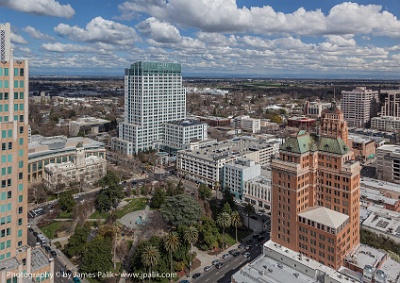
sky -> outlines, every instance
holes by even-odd
[[[11,23],[12,34],[11,39],[14,50],[14,58],[29,59],[31,75],[124,76],[124,68],[129,68],[130,64],[137,61],[174,62],[182,63],[183,76],[229,77],[336,78],[400,79],[400,0],[355,0],[348,2],[333,0],[136,0],[0,0],[0,23]]]

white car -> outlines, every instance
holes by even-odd
[[[249,252],[245,252],[244,254],[243,252],[243,256],[246,258],[249,258],[250,257],[250,253]]]
[[[254,213],[257,215],[262,216],[264,214],[262,212],[258,211]]]

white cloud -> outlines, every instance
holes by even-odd
[[[69,4],[65,5],[61,5],[58,1],[52,0],[0,0],[0,6],[4,6],[9,8],[15,10],[23,12],[35,14],[43,16],[51,16],[67,18],[72,18],[76,12],[74,10]]]
[[[199,0],[195,1],[181,0],[135,0],[130,0],[120,5],[119,7],[123,16],[134,15],[138,13],[146,13],[160,20],[200,29],[205,32],[246,32],[262,34],[269,34],[273,33],[282,34],[315,35],[331,34],[335,35],[358,34],[367,34],[382,35],[394,37],[400,37],[400,21],[392,14],[386,11],[382,11],[382,5],[363,5],[347,2],[334,6],[326,16],[321,10],[310,11],[300,8],[292,13],[276,12],[271,6],[255,7],[238,7],[235,0]]]
[[[16,33],[11,32],[10,38],[11,36],[11,41],[12,43],[23,44],[27,44],[27,41],[20,35],[14,34]]]
[[[136,26],[139,31],[144,35],[149,36],[153,39],[158,42],[164,43],[168,43],[177,42],[181,40],[181,36],[179,30],[175,27],[168,23],[159,21],[153,17],[151,17],[140,23]]]
[[[37,30],[33,27],[31,26],[26,26],[23,30],[31,36],[36,39],[50,40],[54,40],[54,38],[46,34],[44,34]]]
[[[354,46],[356,45],[356,41],[354,40],[353,35],[345,35],[341,36],[337,35],[328,35],[324,36],[326,37],[328,42],[335,44],[339,47],[343,47]]]
[[[99,42],[120,45],[132,45],[137,37],[136,31],[132,28],[128,26],[117,23],[113,21],[106,20],[101,17],[96,17],[87,24],[85,30],[77,26],[70,26],[66,24],[60,24],[53,29],[60,34],[59,35],[67,37],[71,40],[81,42]]]
[[[235,36],[234,35],[226,36],[222,34],[218,33],[217,33],[198,32],[197,35],[198,39],[208,44],[208,45],[223,46],[229,45],[232,46],[237,45],[237,40]]]
[[[96,50],[90,47],[72,44],[52,43],[48,43],[46,44],[42,44],[42,48],[46,50],[46,51],[55,52],[95,52]]]

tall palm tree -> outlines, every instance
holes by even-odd
[[[225,249],[225,228],[227,228],[231,226],[231,218],[230,214],[226,212],[223,212],[219,214],[216,221],[217,225],[219,225],[223,230],[223,249]]]
[[[184,231],[184,240],[189,243],[190,243],[190,254],[192,254],[192,247],[193,243],[197,242],[198,238],[198,230],[194,226],[190,226],[189,228]],[[189,277],[190,275],[191,261],[189,264]]]
[[[175,250],[179,247],[180,243],[178,235],[176,232],[170,232],[164,239],[164,245],[166,249],[166,250],[170,252],[170,260],[171,267],[170,269],[172,275],[173,262],[173,258],[172,255]],[[172,277],[171,280],[172,281],[173,281]]]
[[[158,249],[154,246],[150,244],[146,246],[145,247],[141,254],[141,258],[145,266],[149,267],[150,273],[149,278],[149,282],[151,282],[151,276],[152,268],[156,265],[157,265],[160,259],[160,254]]]
[[[250,229],[249,225],[249,221],[250,215],[254,214],[255,212],[254,206],[252,204],[248,203],[247,203],[244,209],[245,209],[246,215],[247,213],[248,225],[248,229]]]
[[[213,186],[215,190],[215,212],[214,217],[217,217],[218,200],[218,192],[221,187],[221,184],[217,181],[216,181]]]
[[[233,227],[234,225],[235,229],[236,242],[238,242],[238,230],[237,230],[239,225],[241,221],[241,218],[239,212],[236,210],[232,212],[230,216],[231,218],[231,223]]]

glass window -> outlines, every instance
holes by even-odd
[[[22,235],[22,229],[18,230],[18,237],[21,237]]]
[[[8,137],[11,138],[12,136],[12,130],[8,130]]]
[[[19,106],[20,110],[24,110],[24,104],[20,104]]]
[[[23,138],[19,138],[19,145],[23,145],[24,141],[24,139]]]
[[[8,100],[9,96],[8,92],[5,92],[4,95],[4,100]]]
[[[24,81],[22,80],[20,80],[20,87],[23,88],[24,86]]]
[[[10,81],[6,80],[4,82],[4,88],[9,88],[9,82]]]
[[[14,104],[14,111],[18,111],[18,104]]]
[[[19,197],[19,201],[20,203],[23,202],[23,196],[21,194]]]
[[[20,92],[19,96],[21,96],[18,98],[23,99],[24,99],[24,92]]]
[[[14,92],[14,99],[18,99],[18,92]]]
[[[3,76],[3,68],[0,68],[0,76]]]
[[[14,80],[14,88],[18,88],[18,80]]]
[[[18,76],[18,68],[14,68],[14,76]]]
[[[23,191],[23,184],[19,184],[18,187],[18,191]]]
[[[24,68],[20,68],[20,76],[24,76]]]
[[[9,76],[9,68],[4,68],[4,76]]]

